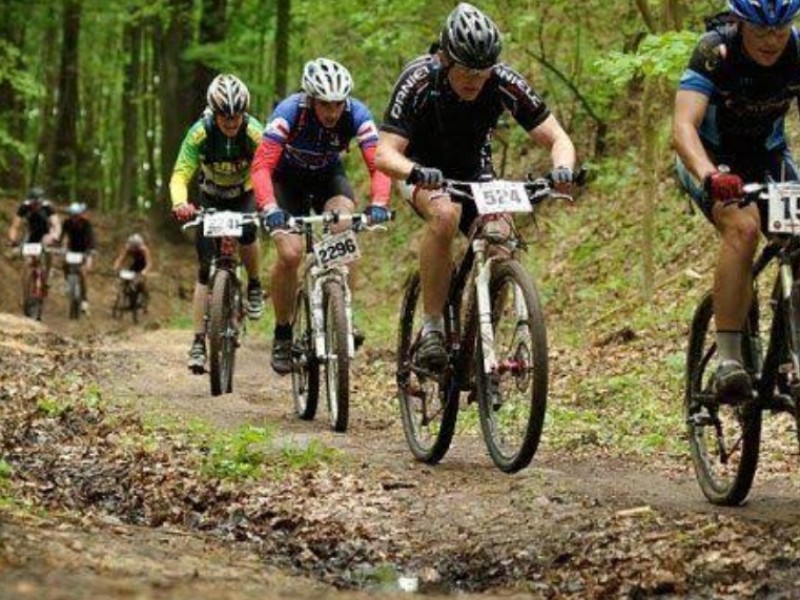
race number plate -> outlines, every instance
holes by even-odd
[[[241,237],[242,233],[242,214],[230,211],[219,212],[206,214],[203,221],[204,235],[207,237]]]
[[[121,270],[119,273],[119,277],[124,280],[129,281],[135,280],[136,274],[134,271],[130,270]]]
[[[38,243],[25,243],[22,248],[22,252],[23,256],[41,256],[43,248],[42,244]]]
[[[800,235],[800,183],[793,182],[771,183],[768,188],[768,198],[769,202],[768,213],[768,230],[773,233]]]
[[[474,183],[470,184],[477,208],[479,214],[484,215],[488,214],[522,212],[532,212],[532,207],[527,194],[524,183],[498,180],[484,183]]]
[[[357,244],[355,234],[351,229],[347,231],[327,237],[314,246],[314,251],[318,265],[323,268],[346,264],[356,260],[360,258],[360,251]]]
[[[65,260],[67,264],[74,265],[79,265],[83,263],[83,259],[84,257],[83,253],[79,252],[67,252],[65,256]]]

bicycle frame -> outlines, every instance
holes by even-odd
[[[352,297],[349,285],[349,268],[345,265],[335,265],[331,267],[323,267],[319,266],[314,250],[315,241],[313,233],[313,223],[322,223],[324,235],[330,232],[330,227],[334,222],[333,218],[326,215],[294,218],[295,227],[300,229],[299,233],[303,236],[306,258],[302,276],[302,285],[309,299],[311,311],[311,330],[315,355],[320,360],[326,360],[330,349],[326,348],[323,297],[323,289],[325,284],[330,281],[334,281],[341,285],[344,293],[348,340],[348,354],[351,359],[355,356],[355,348],[353,334]]]

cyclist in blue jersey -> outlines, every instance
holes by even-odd
[[[302,92],[291,95],[277,106],[267,123],[262,141],[254,158],[252,174],[259,210],[264,211],[264,227],[272,232],[285,228],[289,216],[307,216],[312,210],[317,212],[337,210],[341,213],[351,213],[355,210],[356,197],[345,173],[340,154],[347,150],[351,140],[356,139],[371,177],[371,202],[364,211],[374,223],[384,222],[389,216],[390,180],[375,168],[375,151],[378,140],[377,129],[369,109],[360,101],[350,96],[353,84],[349,71],[337,62],[324,58],[318,58],[305,64],[302,79]],[[291,347],[293,307],[298,281],[298,268],[305,254],[300,236],[274,236],[278,257],[271,270],[270,291],[276,320],[271,365],[278,374],[288,374],[291,370]]]
[[[729,16],[701,38],[681,80],[675,103],[673,137],[678,156],[678,175],[685,189],[720,234],[721,242],[714,278],[713,301],[720,361],[716,368],[715,394],[726,397],[747,398],[753,394],[750,379],[742,364],[742,331],[752,298],[751,268],[760,237],[762,219],[755,204],[742,208],[728,202],[741,198],[743,181],[794,180],[799,176],[789,152],[784,131],[784,118],[791,104],[800,93],[800,37],[791,22],[800,10],[800,0],[729,0]]]

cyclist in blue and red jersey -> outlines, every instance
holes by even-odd
[[[378,139],[378,132],[369,109],[359,100],[350,97],[353,85],[351,75],[343,65],[325,58],[318,58],[305,64],[302,79],[302,92],[291,95],[277,106],[267,123],[263,138],[254,158],[252,174],[259,209],[264,211],[264,226],[271,232],[285,228],[289,217],[335,210],[341,213],[353,213],[357,199],[346,175],[340,154],[356,139],[371,177],[371,203],[364,211],[375,224],[389,219],[388,205],[391,181],[375,168],[375,152]],[[294,301],[298,280],[298,268],[305,253],[300,236],[274,236],[278,257],[271,270],[270,292],[275,312],[275,328],[271,365],[278,374],[291,372],[291,326]]]
[[[490,18],[469,3],[460,3],[449,15],[440,35],[440,44],[432,53],[419,57],[406,66],[395,85],[381,130],[377,156],[378,167],[393,178],[405,181],[406,199],[426,223],[420,247],[419,260],[424,313],[422,337],[414,358],[422,367],[436,370],[446,365],[447,354],[444,344],[444,308],[450,283],[452,245],[459,229],[466,234],[477,215],[475,203],[458,201],[440,189],[446,178],[464,181],[478,181],[491,176],[490,145],[491,134],[503,112],[507,110],[535,143],[548,148],[554,167],[552,177],[559,191],[568,192],[572,183],[575,160],[575,149],[569,137],[541,98],[521,75],[498,60],[501,49],[500,33]]]
[[[700,39],[681,80],[675,103],[673,137],[678,156],[678,175],[685,189],[721,235],[721,243],[714,278],[713,300],[719,361],[715,374],[715,393],[720,396],[747,398],[752,395],[751,380],[742,365],[742,330],[752,299],[751,267],[759,241],[762,222],[757,205],[740,208],[727,202],[743,197],[743,181],[796,180],[798,172],[789,152],[784,130],[784,118],[791,105],[800,94],[800,37],[791,22],[800,10],[800,0],[729,0],[727,15]]]

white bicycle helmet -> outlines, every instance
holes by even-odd
[[[136,248],[141,247],[145,244],[143,238],[140,234],[136,233],[129,236],[127,240],[127,246],[130,248]]]
[[[85,203],[73,202],[68,207],[68,215],[75,216],[83,214],[87,210],[87,206]]]
[[[325,58],[318,58],[305,63],[302,79],[302,88],[306,94],[314,98],[329,102],[340,102],[346,100],[351,94],[353,83],[350,73],[344,66],[332,60]]]
[[[208,107],[216,114],[221,114],[230,117],[244,113],[248,109],[250,101],[250,95],[248,89],[242,81],[233,75],[227,74],[220,74],[210,83],[207,93],[207,99]]]

